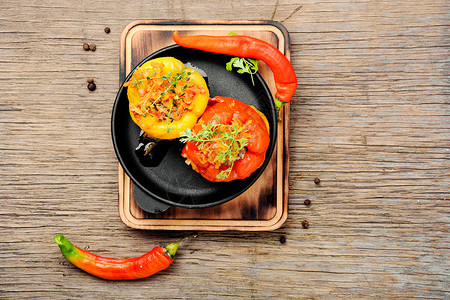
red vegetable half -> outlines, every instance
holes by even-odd
[[[210,100],[209,105],[200,119],[191,131],[182,134],[182,141],[186,142],[181,155],[187,158],[186,162],[191,165],[194,170],[198,172],[206,179],[213,182],[227,182],[233,180],[247,178],[263,164],[270,141],[268,121],[264,115],[255,108],[235,99],[227,97],[215,97]]]

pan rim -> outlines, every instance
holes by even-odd
[[[171,206],[186,208],[205,208],[219,205],[229,201],[237,197],[246,191],[259,179],[269,163],[272,157],[275,147],[277,143],[278,129],[277,123],[271,128],[273,137],[273,139],[266,153],[266,157],[263,164],[252,174],[257,173],[255,177],[244,186],[236,192],[231,195],[222,198],[216,201],[198,204],[179,203],[163,197],[153,192],[138,180],[125,162],[119,149],[115,126],[117,119],[119,102],[122,94],[126,88],[122,84],[128,81],[136,69],[146,62],[156,57],[162,53],[178,48],[184,48],[178,45],[171,45],[162,48],[150,54],[136,65],[129,73],[121,84],[117,92],[113,106],[111,120],[111,133],[114,150],[117,158],[122,168],[134,185],[136,185],[146,194],[156,200]],[[273,95],[263,77],[259,73],[253,74],[261,84],[268,101],[269,110],[272,115],[273,120],[277,121],[276,109]],[[219,182],[217,184],[225,184]]]

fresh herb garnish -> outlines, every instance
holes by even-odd
[[[192,73],[191,71],[183,70],[183,71],[176,74],[175,76],[171,77],[167,77],[166,75],[157,77],[151,77],[151,79],[158,78],[164,80],[168,80],[168,84],[167,81],[164,86],[165,86],[165,90],[162,92],[160,94],[156,99],[151,102],[150,106],[153,107],[156,103],[158,101],[164,96],[165,96],[167,92],[171,92],[175,94],[175,90],[174,88],[179,81],[183,79],[185,81],[189,81],[190,79],[189,77],[183,78],[183,77],[191,75]],[[182,93],[178,95],[173,96],[176,97],[179,99],[184,96],[184,93]],[[184,90],[187,88],[187,84],[185,84],[185,89],[184,86],[182,90]],[[170,73],[169,71],[167,75],[171,75],[171,71]]]
[[[145,107],[144,104],[141,104],[141,111],[142,109],[141,115],[144,117],[146,117],[147,114],[149,114],[148,108]]]
[[[230,71],[234,68],[232,67],[238,68],[237,72],[240,74],[249,73],[251,76],[253,86],[255,85],[254,82],[253,75],[257,73],[258,71],[258,60],[256,59],[248,58],[234,57],[227,63],[226,64],[226,71]]]
[[[217,178],[221,180],[226,179],[230,174],[234,165],[234,163],[238,158],[241,151],[248,145],[249,141],[244,133],[245,129],[236,123],[230,124],[220,124],[215,122],[201,127],[203,128],[196,132],[189,128],[185,131],[180,133],[180,140],[183,144],[189,141],[195,142],[198,149],[202,150],[204,148],[219,149],[221,150],[217,150],[215,160],[221,164],[227,164],[231,166],[218,174]],[[216,120],[218,119],[216,115]]]
[[[149,73],[142,69],[138,68],[139,72],[135,72],[132,77],[124,86],[128,86],[132,85],[139,89],[139,93],[141,97],[140,104],[136,105],[139,110],[138,112],[143,118],[153,114],[168,125],[181,115],[186,108],[183,107],[186,91],[189,87],[191,79],[190,75],[195,71],[185,69],[175,74],[169,71],[165,74],[157,75],[157,71],[153,71],[153,75],[149,76]],[[168,134],[176,128],[168,128],[167,130]],[[152,93],[152,96],[151,96],[147,93]],[[176,111],[180,109],[180,113]],[[178,88],[176,84],[180,85]]]

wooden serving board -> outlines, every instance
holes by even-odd
[[[189,209],[173,207],[162,213],[152,214],[143,211],[134,201],[132,192],[133,184],[119,164],[119,213],[122,220],[127,226],[138,229],[159,230],[198,230],[217,231],[222,230],[265,231],[274,230],[280,227],[287,219],[288,209],[288,185],[289,163],[288,141],[289,135],[289,105],[284,106],[278,128],[278,138],[276,148],[269,164],[263,174],[247,191],[231,201],[215,207],[200,209]],[[120,47],[120,82],[122,83],[133,67],[150,54],[166,46],[173,45],[172,32],[177,29],[181,35],[203,34],[212,35],[225,35],[231,32],[255,37],[266,41],[275,46],[289,58],[289,36],[285,28],[277,22],[265,21],[254,22],[250,21],[138,21],[130,24],[125,28],[121,36]],[[272,73],[265,63],[259,62],[259,71],[274,95],[276,91]]]

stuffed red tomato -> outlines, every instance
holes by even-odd
[[[215,97],[209,100],[208,106],[196,125],[191,129],[181,132],[181,141],[186,143],[181,153],[186,159],[186,163],[191,165],[193,169],[206,179],[213,182],[226,182],[234,180],[247,178],[263,164],[270,141],[268,120],[263,114],[255,108],[235,99],[227,97]]]

